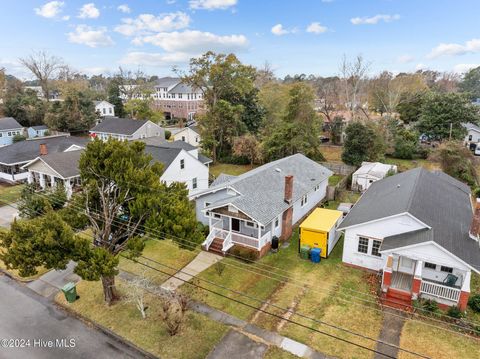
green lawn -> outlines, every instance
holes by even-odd
[[[158,297],[146,295],[147,313],[147,319],[142,319],[140,313],[135,307],[133,303],[120,302],[110,306],[104,305],[102,287],[100,282],[92,282],[82,281],[77,284],[77,292],[80,297],[77,301],[71,304],[66,302],[62,293],[57,294],[56,301],[58,303],[111,330],[145,350],[161,358],[182,359],[188,359],[205,358],[212,349],[221,339],[227,331],[227,327],[204,316],[193,312],[187,312],[185,321],[183,322],[179,333],[173,337],[169,335],[160,316],[161,310],[161,302]],[[123,282],[117,279],[117,286],[121,294],[124,289]]]
[[[217,163],[210,166],[210,174],[216,177],[217,177],[222,173],[237,176],[249,171],[253,168],[249,165],[238,165],[221,163]]]
[[[344,177],[344,176],[337,174],[335,174],[329,177],[329,183],[327,183],[331,186],[336,186]]]
[[[389,164],[396,165],[399,172],[403,172],[417,167],[423,167],[429,170],[437,170],[441,169],[440,164],[426,159],[420,159],[410,160],[400,159],[389,157],[387,157],[383,163]]]
[[[270,346],[264,356],[263,359],[295,359],[299,358],[299,357],[286,351],[274,346]]]
[[[343,150],[343,146],[322,145],[319,148],[322,154],[327,162],[342,162],[341,155]]]
[[[5,202],[14,202],[18,201],[21,195],[22,190],[24,187],[24,185],[10,185],[2,183],[1,185],[0,183],[0,206],[6,205],[5,204]]]

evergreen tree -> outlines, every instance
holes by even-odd
[[[119,81],[115,78],[109,83],[107,93],[108,98],[108,102],[109,102],[115,106],[115,114],[116,116],[121,118],[125,117],[126,114],[124,108],[123,102],[121,98],[121,94],[120,90]]]
[[[371,127],[358,122],[353,122],[347,126],[345,133],[346,137],[343,149],[342,157],[342,161],[347,164],[357,166],[361,165],[362,162],[367,161],[375,161],[383,157],[385,148],[381,136]]]

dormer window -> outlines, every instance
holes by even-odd
[[[185,163],[184,159],[181,159],[180,162],[180,169],[184,169],[185,167]]]

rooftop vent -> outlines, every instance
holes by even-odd
[[[279,173],[281,172],[281,169],[279,168],[275,168],[275,171]]]

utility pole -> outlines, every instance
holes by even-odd
[[[452,135],[453,123],[450,123],[449,137],[449,141],[451,141],[452,137]]]

